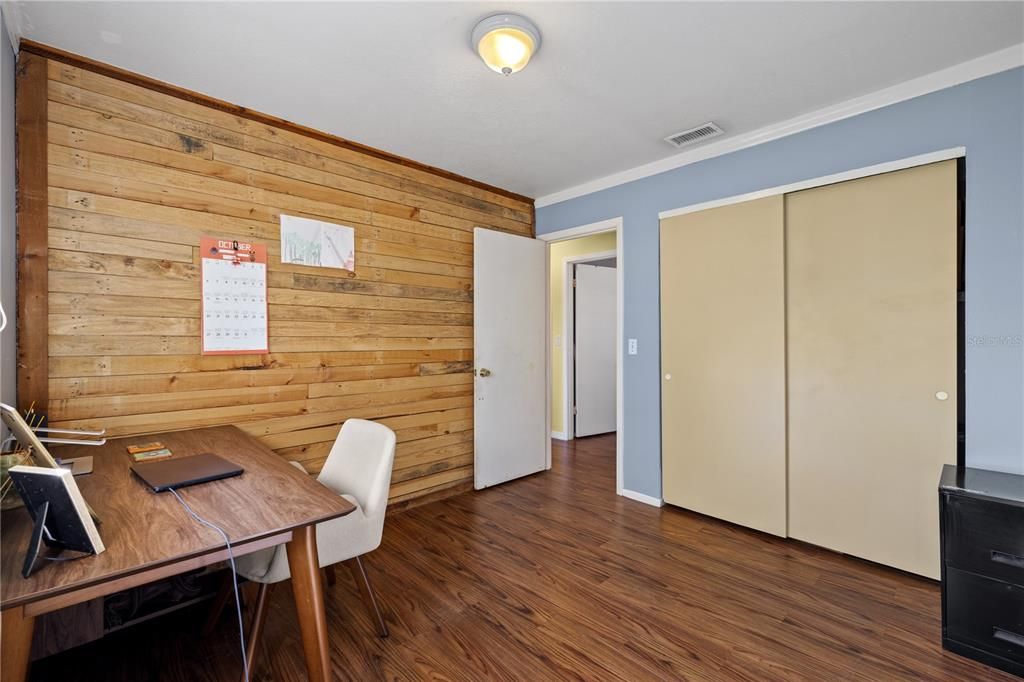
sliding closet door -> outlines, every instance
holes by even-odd
[[[663,496],[666,502],[777,535],[786,534],[784,285],[783,198],[779,196],[670,218],[661,222],[661,300]]]
[[[786,196],[789,418],[789,536],[936,579],[939,575],[937,483],[943,464],[956,462],[957,426],[957,176],[955,160],[795,193]]]

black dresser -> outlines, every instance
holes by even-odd
[[[942,567],[942,628],[943,646],[948,650],[1024,677],[1024,476],[946,465],[939,485]]]

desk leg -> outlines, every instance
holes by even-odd
[[[291,575],[292,585],[310,682],[328,682],[330,678],[330,666],[327,627],[316,539],[315,524],[293,531],[293,538],[287,545],[287,554]]]
[[[35,617],[25,615],[22,607],[13,607],[2,612],[2,622],[0,622],[0,638],[2,638],[2,655],[0,655],[0,678],[5,682],[22,682],[28,678],[29,660],[33,634]]]

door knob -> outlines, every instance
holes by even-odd
[[[478,372],[479,377],[487,377],[491,375],[491,371],[489,369],[485,368],[481,368]]]
[[[938,391],[935,395],[936,399],[940,401],[944,401],[949,398],[949,394],[945,391]]]
[[[664,376],[665,380],[671,380],[672,376],[671,373],[666,373]]]

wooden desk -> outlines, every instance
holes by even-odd
[[[298,617],[310,681],[322,682],[330,678],[325,615],[315,533],[316,523],[349,514],[354,506],[287,463],[266,447],[234,426],[226,426],[107,441],[105,447],[73,446],[54,451],[61,458],[94,455],[94,473],[76,479],[83,495],[102,520],[99,531],[107,550],[99,555],[68,562],[44,562],[28,580],[21,577],[20,569],[31,530],[30,517],[24,509],[9,510],[0,515],[0,608],[2,612],[0,679],[7,682],[26,679],[35,616],[227,559],[227,553],[220,534],[195,522],[171,494],[154,494],[131,473],[126,445],[160,439],[178,458],[211,451],[244,468],[242,476],[181,489],[180,494],[199,515],[225,529],[236,557],[286,542]]]

